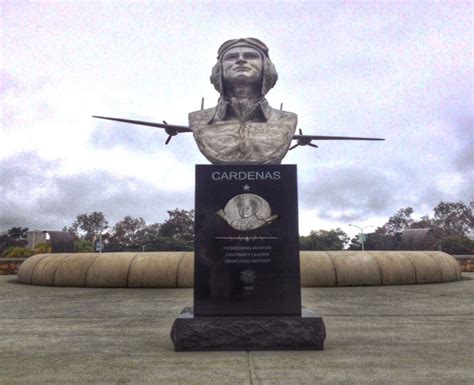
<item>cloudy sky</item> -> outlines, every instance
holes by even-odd
[[[440,200],[468,202],[474,198],[473,179],[473,4],[459,2],[396,4],[368,2],[356,4],[339,3],[194,1],[34,3],[1,2],[1,45],[0,231],[15,226],[55,230],[71,224],[79,212],[103,211],[111,225],[126,215],[141,216],[149,223],[164,221],[169,208],[192,209],[194,202],[194,164],[208,163],[198,151],[190,134],[178,135],[165,147],[166,134],[158,129],[102,121],[90,118],[93,114],[187,125],[187,113],[199,109],[201,97],[205,97],[207,107],[215,106],[218,96],[208,79],[220,44],[229,38],[253,36],[266,42],[279,75],[279,82],[267,96],[271,106],[298,113],[299,123],[305,134],[375,136],[387,138],[385,142],[320,142],[320,148],[301,147],[289,153],[283,163],[298,164],[300,223],[300,234],[307,234],[312,229],[340,227],[353,235],[354,231],[348,224],[379,225],[400,208],[412,206],[417,216],[428,214]]]

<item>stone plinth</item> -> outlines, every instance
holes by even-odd
[[[192,308],[185,308],[173,324],[171,335],[176,351],[246,351],[269,350],[323,350],[326,333],[324,322],[319,315],[306,309],[302,309],[302,316],[204,316],[200,317],[194,316]]]

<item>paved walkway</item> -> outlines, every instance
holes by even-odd
[[[303,289],[303,305],[316,310],[324,317],[328,334],[325,351],[320,352],[251,352],[175,353],[169,335],[172,323],[183,307],[192,305],[192,289],[105,289],[42,287],[18,284],[13,276],[0,276],[0,384],[82,384],[89,383],[112,384],[409,384],[474,384],[474,273],[464,273],[461,281],[439,284],[391,286],[314,288]]]

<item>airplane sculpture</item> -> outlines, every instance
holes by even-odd
[[[97,118],[164,129],[168,135],[165,144],[169,143],[172,137],[180,133],[192,132],[199,151],[213,164],[280,164],[287,152],[299,146],[319,147],[311,142],[318,140],[365,140],[374,141],[385,140],[381,138],[350,137],[319,135],[304,135],[300,128],[298,134],[294,134],[297,127],[297,114],[282,110],[282,104],[279,110],[271,107],[265,97],[268,92],[276,83],[278,75],[268,53],[268,47],[260,40],[254,38],[231,39],[222,44],[218,51],[217,62],[212,69],[210,80],[220,95],[217,106],[204,110],[204,97],[201,101],[201,110],[188,113],[189,126],[150,122],[102,116],[92,116]],[[294,139],[296,144],[290,145]]]
[[[164,129],[168,135],[168,137],[165,142],[166,146],[169,143],[172,137],[182,133],[192,132],[191,128],[188,126],[169,124],[165,121],[158,123],[118,118],[99,116],[94,115],[91,117],[125,123],[161,128]],[[293,135],[292,140],[298,141],[288,149],[291,150],[299,146],[309,146],[317,148],[319,147],[311,142],[314,140],[342,140],[377,141],[382,141],[386,139],[380,138],[358,137],[335,136],[319,135],[303,135],[302,129],[299,129],[299,134]]]

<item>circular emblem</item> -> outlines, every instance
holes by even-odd
[[[255,271],[249,268],[242,271],[241,272],[241,281],[246,284],[250,284],[254,282],[256,278],[256,276]]]
[[[278,215],[271,215],[271,209],[269,204],[263,197],[249,193],[244,193],[235,196],[227,202],[223,210],[219,210],[216,214],[222,217],[233,228],[237,230],[246,231],[253,230],[269,224],[279,217]]]

